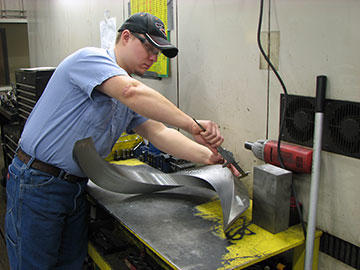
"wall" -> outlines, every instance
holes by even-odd
[[[357,49],[360,36],[356,29],[360,22],[358,14],[360,10],[360,3],[356,1],[291,1],[282,0],[273,2],[273,18],[271,28],[281,32],[280,65],[281,74],[286,81],[289,92],[309,96],[315,96],[315,81],[317,75],[324,74],[328,76],[327,98],[360,102],[360,79],[359,75],[360,65]],[[318,210],[318,226],[325,230],[359,246],[360,242],[359,226],[360,222],[359,208],[360,204],[357,199],[360,189],[358,178],[360,161],[356,159],[350,158],[323,151]],[[307,210],[310,177],[298,177],[297,184],[299,191],[299,195],[304,203]],[[281,90],[278,83],[272,74],[270,81],[270,103],[277,104]],[[270,106],[270,127],[277,127],[278,106]],[[273,137],[277,132],[277,128],[271,128],[270,133]]]
[[[197,118],[212,119],[219,123],[225,139],[224,146],[234,152],[235,157],[243,168],[252,171],[253,166],[260,163],[252,154],[243,147],[244,142],[267,138],[277,138],[279,122],[279,97],[282,90],[274,75],[266,70],[259,70],[260,55],[256,42],[259,8],[259,1],[249,0],[225,0],[221,1],[199,0],[179,0],[175,3],[175,31],[171,32],[173,42],[177,44],[180,51],[178,57],[171,60],[171,76],[160,81],[142,80],[160,91],[187,113]],[[360,64],[358,50],[360,35],[358,28],[360,24],[360,2],[356,0],[273,0],[265,2],[265,10],[262,30],[280,31],[279,72],[284,80],[290,94],[314,96],[316,75],[324,74],[328,76],[327,98],[356,101],[360,103]],[[110,9],[119,26],[127,14],[127,0],[120,1],[100,0],[55,1],[27,0],[25,4],[28,11],[30,51],[31,66],[55,66],[67,55],[83,46],[100,46],[99,35],[99,23],[103,18],[104,9]],[[354,244],[360,247],[360,217],[359,212],[360,202],[357,198],[360,191],[360,164],[359,160],[323,151],[321,165],[321,174],[317,224],[319,228]],[[310,176],[298,174],[295,178],[295,184],[307,218],[308,201],[310,186]],[[320,269],[350,269],[345,265],[323,254],[320,257]],[[252,188],[252,175],[242,180],[251,192]]]
[[[280,30],[280,73],[285,80],[290,93],[308,96],[315,96],[316,76],[323,74],[328,76],[327,98],[360,102],[360,79],[359,75],[360,67],[359,57],[357,51],[360,35],[356,29],[360,22],[359,14],[360,8],[360,2],[351,0],[343,1],[290,1],[282,0],[280,1],[272,1],[273,5],[271,9],[271,30]],[[360,245],[360,217],[359,213],[360,203],[357,198],[360,191],[360,184],[358,180],[360,160],[323,151],[321,161],[321,174],[317,213],[317,227],[352,243],[358,246]],[[300,176],[295,179],[300,199],[304,204],[306,218],[308,214],[308,202],[310,187],[310,177]],[[352,269],[338,262],[332,258],[322,254],[320,258],[320,269]],[[270,83],[270,104],[278,104],[281,88],[275,77],[271,74]],[[278,105],[270,107],[269,127],[277,127],[278,117]],[[270,128],[270,136],[275,137],[278,132],[277,128]]]
[[[111,17],[115,16],[118,22],[123,20],[123,2],[110,0],[98,1],[76,0],[78,1],[64,0],[43,1],[39,0],[29,0],[25,2],[25,7],[28,13],[29,35],[29,41],[31,49],[30,60],[33,66],[57,66],[61,60],[78,49],[87,46],[100,46],[99,27],[99,22],[104,19],[104,12],[106,9],[111,10]]]
[[[0,23],[0,28],[4,28],[6,32],[7,47],[8,55],[8,59],[10,78],[10,82],[15,83],[15,70],[22,67],[27,67],[30,65],[29,56],[29,51],[28,36],[27,25],[24,23]]]

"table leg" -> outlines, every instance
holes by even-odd
[[[295,248],[294,247],[293,260],[293,270],[302,270],[304,269],[305,249],[305,243]],[[316,237],[315,237],[314,241],[313,260],[313,265],[312,270],[317,270],[318,268],[319,246],[320,248],[320,236]]]

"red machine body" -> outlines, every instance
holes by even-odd
[[[295,172],[306,173],[311,173],[312,163],[312,158],[313,150],[308,148],[303,147],[282,142],[281,141],[280,147],[281,155],[283,159],[284,164],[287,169]],[[278,155],[278,151],[277,147],[279,142],[272,140],[265,142],[264,149],[264,162],[272,164],[276,166],[280,166]]]
[[[313,150],[309,148],[304,147],[287,143],[281,142],[280,147],[281,154],[285,168],[294,172],[305,173],[311,173],[312,165],[312,158]],[[252,151],[255,156],[260,159],[265,161],[267,163],[280,167],[280,164],[278,152],[278,142],[274,140],[259,140],[255,142],[245,142],[245,148]]]

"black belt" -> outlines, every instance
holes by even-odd
[[[39,160],[35,159],[30,166],[31,168],[36,169],[49,174],[53,176],[58,177],[67,181],[72,182],[81,182],[87,180],[87,178],[85,177],[81,177],[73,175],[67,173],[63,173],[63,175],[60,175],[63,170],[59,168],[49,164],[43,162]],[[26,164],[30,161],[31,157],[32,156],[30,156],[20,149],[17,152],[17,156],[20,160]]]

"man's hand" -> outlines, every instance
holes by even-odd
[[[224,140],[225,139],[221,136],[219,128],[217,124],[211,121],[205,120],[199,120],[200,125],[207,131],[203,131],[195,121],[194,122],[191,129],[191,132],[196,142],[206,146],[213,152],[209,159],[209,164],[223,164],[226,162],[222,156],[218,152],[216,148],[221,145]],[[226,165],[232,172],[237,178],[242,174],[231,164]]]
[[[210,148],[211,147],[216,149],[217,147],[221,145],[224,140],[220,133],[220,129],[216,123],[208,120],[197,120],[206,131],[203,131],[195,121],[194,122],[191,127],[190,133],[191,133],[195,140],[197,142]]]
[[[209,147],[213,154],[211,156],[209,160],[209,164],[224,164],[226,161],[218,152],[215,148]],[[231,164],[229,164],[226,166],[230,169],[234,176],[238,177],[242,174]]]

